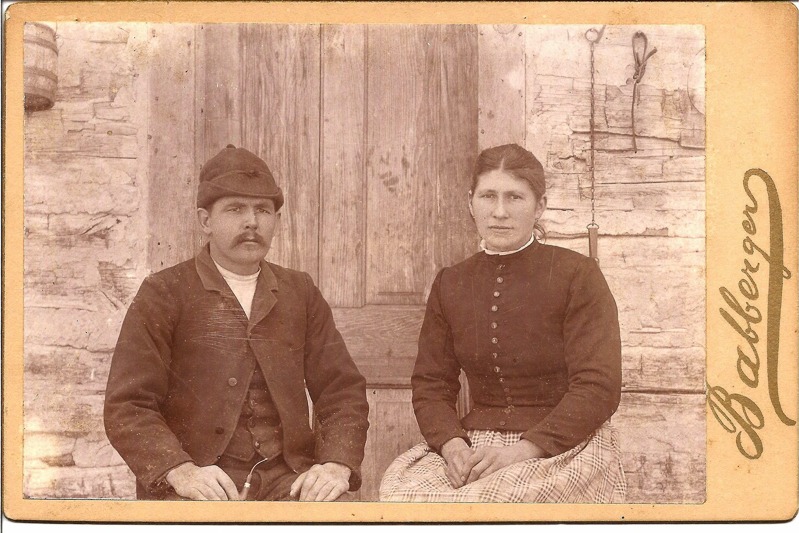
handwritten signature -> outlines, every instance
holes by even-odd
[[[737,349],[737,371],[741,382],[753,390],[759,386],[761,360],[758,351],[760,340],[757,327],[763,320],[763,314],[756,304],[760,297],[760,290],[753,275],[759,273],[762,260],[768,265],[768,281],[765,314],[766,379],[770,401],[776,415],[783,424],[792,426],[797,423],[785,413],[780,400],[778,382],[779,338],[783,285],[783,279],[791,279],[791,273],[784,265],[784,249],[781,205],[774,181],[766,172],[760,169],[750,169],[743,176],[743,187],[749,199],[743,212],[742,228],[746,234],[742,242],[743,251],[749,256],[744,258],[742,272],[743,276],[738,283],[739,297],[726,287],[720,287],[719,291],[727,307],[719,308],[720,314],[742,339]],[[758,432],[765,424],[763,413],[754,400],[744,394],[730,393],[722,387],[708,385],[708,402],[714,417],[729,434],[737,432],[736,445],[741,454],[750,459],[757,459],[763,454],[763,444]],[[752,215],[758,212],[759,204],[748,183],[752,177],[759,178],[765,184],[769,219],[769,245],[766,251],[754,239],[757,234],[757,228]]]

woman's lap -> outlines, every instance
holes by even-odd
[[[620,463],[615,431],[607,422],[582,444],[555,457],[529,460],[512,465],[458,489],[454,489],[446,478],[444,460],[422,443],[397,458],[387,469],[380,487],[380,499],[384,501],[465,502],[568,502],[623,503],[626,485]],[[469,431],[474,447],[511,445],[519,440],[522,432],[478,431]]]

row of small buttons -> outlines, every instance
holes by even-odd
[[[506,399],[510,408],[514,407],[510,403],[514,400],[510,394],[510,388],[505,384],[505,379],[502,375],[502,371],[501,366],[497,365],[493,367],[494,373],[498,375],[498,381],[503,386],[503,390],[506,395]],[[496,282],[499,286],[504,283],[505,279],[501,274],[496,277]],[[494,298],[501,298],[501,292],[497,286],[493,293]],[[493,331],[498,329],[498,324],[495,320],[490,323],[490,327]],[[492,344],[498,345],[499,341],[498,337],[494,336],[491,340]],[[497,312],[499,308],[498,305],[494,304],[491,307],[491,312]],[[492,352],[492,358],[496,361],[499,356],[499,352]],[[496,270],[503,270],[506,266],[503,264],[499,264]],[[505,426],[505,421],[500,421],[501,426]]]

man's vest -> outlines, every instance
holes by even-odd
[[[270,458],[278,455],[282,450],[282,432],[279,415],[267,387],[266,381],[260,368],[256,365],[250,383],[244,405],[235,431],[223,455],[244,461],[252,461],[257,454],[264,458]]]

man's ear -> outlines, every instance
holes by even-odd
[[[197,208],[197,218],[202,230],[205,235],[210,235],[211,231],[210,224],[210,214],[208,210],[204,208]]]

